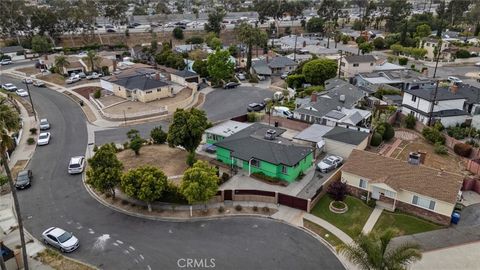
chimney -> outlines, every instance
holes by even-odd
[[[160,80],[160,75],[161,74],[157,73],[155,75],[155,80]]]
[[[339,101],[343,103],[345,103],[345,99],[346,99],[345,95],[340,95],[339,97]]]
[[[420,164],[425,164],[425,160],[426,158],[427,152],[418,150],[417,152],[420,156]]]
[[[312,93],[311,96],[311,102],[317,102],[317,94],[316,93]]]
[[[459,88],[457,84],[455,83],[453,83],[450,87],[450,92],[454,94],[455,94],[457,93]]]
[[[115,72],[117,68],[117,60],[116,59],[112,60],[113,62],[113,71]]]

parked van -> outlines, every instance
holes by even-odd
[[[272,116],[284,117],[285,118],[291,119],[293,118],[293,114],[288,107],[280,106],[275,106],[272,111]]]

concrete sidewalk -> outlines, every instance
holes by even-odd
[[[329,231],[343,242],[347,244],[353,243],[353,239],[345,233],[336,227],[332,224],[316,216],[309,213],[305,213],[304,217],[305,219],[318,225]]]
[[[384,209],[377,206],[376,206],[369,217],[362,230],[363,235],[364,234],[369,234],[378,220],[380,216]]]
[[[480,242],[476,242],[459,246],[455,246],[448,248],[426,252],[423,253],[422,260],[412,266],[411,269],[420,270],[428,270],[432,269],[441,270],[447,270],[456,269],[469,270],[480,269],[478,264],[479,260],[480,248]]]

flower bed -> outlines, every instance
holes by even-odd
[[[344,202],[340,201],[332,201],[329,205],[329,209],[330,211],[335,213],[342,214],[348,211],[348,207]]]

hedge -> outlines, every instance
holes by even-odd
[[[454,145],[454,152],[459,155],[463,157],[469,157],[471,153],[472,149],[472,146],[468,144],[464,143],[458,143]]]
[[[372,136],[370,143],[370,145],[375,147],[380,145],[382,141],[382,135],[378,133],[374,133]]]

